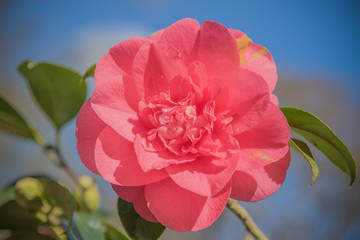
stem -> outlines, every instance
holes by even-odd
[[[56,165],[64,169],[75,183],[78,184],[78,179],[75,173],[70,169],[60,151],[60,136],[58,130],[56,133],[56,145],[54,146],[50,144],[46,144],[42,135],[38,132],[34,130],[33,129],[33,134],[35,139],[38,143],[43,149],[48,158]]]
[[[227,205],[228,208],[243,222],[246,227],[247,231],[253,235],[256,239],[261,240],[268,240],[267,236],[260,230],[249,214],[246,210],[246,209],[241,206],[237,201],[233,199],[229,199]]]

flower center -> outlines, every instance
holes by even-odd
[[[178,102],[174,102],[166,93],[160,93],[160,94],[139,102],[139,112],[141,117],[148,125],[149,129],[147,133],[147,140],[154,140],[158,137],[165,147],[176,155],[192,154],[201,155],[214,155],[219,147],[219,143],[213,140],[211,136],[213,134],[217,119],[215,115],[215,102],[211,101],[205,104],[200,113],[197,110],[196,106],[191,104],[191,98],[186,98]]]

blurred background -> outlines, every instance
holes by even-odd
[[[195,18],[201,23],[206,20],[215,20],[230,28],[242,30],[255,42],[269,49],[278,67],[279,79],[276,90],[281,106],[295,106],[311,112],[327,123],[349,147],[359,166],[360,134],[358,127],[360,120],[360,3],[356,0],[314,0],[292,1],[224,0],[220,1],[198,0],[105,0],[101,1],[75,0],[0,0],[0,95],[13,105],[27,121],[40,130],[49,142],[54,142],[54,131],[44,113],[40,111],[29,92],[24,81],[16,71],[17,65],[24,60],[48,61],[69,66],[83,73],[114,45],[123,40],[137,36],[146,37],[153,32],[185,17]],[[360,239],[360,185],[359,178],[349,190],[349,177],[334,166],[324,156],[313,149],[314,156],[320,168],[320,176],[311,187],[311,171],[306,161],[294,151],[286,181],[277,193],[259,203],[243,203],[263,231],[272,239]],[[72,183],[68,176],[50,162],[35,143],[0,132],[0,189],[22,176],[41,174],[50,175],[72,189]],[[242,223],[226,209],[220,218],[209,228],[198,232],[178,233],[167,229],[160,239],[243,239],[246,233]],[[76,152],[75,119],[61,129],[63,152],[69,164],[77,174],[91,174],[82,164]],[[106,181],[97,176],[102,196],[102,207],[114,210],[117,198]],[[89,97],[94,88],[93,79],[88,79]],[[112,221],[120,226],[119,220],[114,216]]]

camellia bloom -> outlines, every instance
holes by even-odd
[[[202,26],[194,19],[183,19],[147,38],[132,38],[112,47],[108,53],[98,61],[95,72],[95,92],[82,108],[77,120],[77,148],[82,161],[89,169],[111,183],[119,197],[134,204],[135,210],[146,220],[157,222],[176,231],[196,231],[207,227],[219,217],[230,197],[242,201],[258,201],[272,195],[283,184],[290,161],[289,145],[290,130],[286,119],[278,107],[277,98],[272,94],[277,80],[276,68],[270,53],[263,47],[254,43],[241,31],[229,29],[216,22],[206,21]]]

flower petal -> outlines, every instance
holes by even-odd
[[[277,71],[276,66],[272,57],[269,51],[265,48],[259,45],[252,42],[250,38],[247,37],[247,35],[238,30],[230,29],[231,33],[236,40],[238,47],[240,58],[240,66],[245,69],[251,70],[251,71],[255,72],[264,78],[264,79],[268,84],[270,93],[274,90],[277,80]]]
[[[249,171],[236,171],[232,179],[232,187],[231,198],[233,198],[242,201],[254,202],[259,201],[268,197],[277,191],[281,186],[285,179],[287,170],[289,166],[290,160],[290,150],[284,157],[278,161],[267,165],[261,168],[254,169]]]
[[[143,218],[151,222],[159,222],[151,212],[148,206],[147,199],[146,201],[144,190],[138,195],[138,196],[136,200],[133,203],[134,208],[139,215]]]
[[[137,37],[136,37],[123,41],[116,45],[112,47],[109,51],[109,53],[116,63],[122,70],[128,74],[132,74],[132,66],[134,58],[140,47],[147,43],[151,42],[150,41],[149,39]]]
[[[129,202],[133,202],[137,199],[140,194],[143,194],[144,190],[144,186],[138,186],[132,187],[116,185],[117,184],[111,184],[111,185],[113,189],[121,199],[122,199]]]
[[[165,41],[180,51],[185,62],[189,57],[192,52],[198,33],[200,29],[200,25],[195,19],[186,18],[174,23],[165,29],[161,37],[161,41]]]
[[[286,119],[278,107],[271,103],[270,104],[261,122],[256,126],[250,130],[241,134],[236,137],[240,146],[240,152],[241,158],[239,162],[238,169],[244,171],[264,166],[281,158],[287,153],[289,148],[288,143],[290,139],[290,129]]]
[[[207,197],[215,196],[221,191],[231,178],[236,169],[238,161],[238,155],[234,155],[230,157],[225,159],[221,159],[214,157],[200,157],[193,162],[185,163],[176,166],[172,165],[166,168],[166,170],[171,178],[176,184],[185,189],[194,193]]]
[[[76,127],[77,147],[80,158],[84,165],[95,174],[99,174],[99,173],[96,167],[94,154],[96,141],[99,135],[106,126],[106,124],[96,115],[91,106],[90,99],[84,103],[81,109],[76,122]]]
[[[145,173],[140,167],[135,153],[133,144],[115,132],[112,128],[108,126],[101,133],[96,143],[95,150],[95,159],[97,168],[99,172],[103,177],[106,180],[113,184],[127,186],[138,186],[153,183],[168,177],[167,173],[163,170],[155,170]]]
[[[183,232],[186,231],[195,231],[200,230],[209,226],[218,218],[225,207],[231,191],[231,180],[219,194],[213,197],[206,197],[195,194],[180,187],[170,179],[168,179],[160,182],[145,186],[145,196],[150,210],[157,219],[165,226],[177,231]]]
[[[135,135],[138,132],[143,131],[145,127],[142,122],[139,118],[136,111],[130,107],[129,103],[136,101],[136,94],[133,93],[126,83],[126,80],[131,80],[126,76],[110,79],[99,86],[97,86],[92,96],[91,101],[91,105],[95,112],[99,117],[103,121],[110,126],[123,137],[130,141],[134,141]]]
[[[133,74],[135,85],[138,95],[142,98],[159,94],[160,92],[169,93],[169,85],[172,80],[186,77],[187,73],[186,67],[180,56],[180,52],[170,45],[164,42],[157,41],[150,44],[146,44],[140,49],[135,57],[133,65]]]
[[[232,126],[233,124],[234,136],[250,129],[259,123],[264,115],[269,104],[269,93],[267,84],[262,77],[250,71],[238,68],[228,72],[228,74],[223,76],[223,89],[216,101],[217,111],[225,110],[229,109],[231,111],[227,114],[233,117]]]
[[[98,86],[110,79],[121,76],[126,74],[116,63],[110,54],[109,53],[100,58],[100,59],[96,64],[96,66],[94,74],[95,86]]]
[[[199,34],[194,50],[195,58],[203,62],[207,66],[207,70],[213,75],[220,75],[228,69],[239,66],[239,57],[237,45],[235,40],[230,33],[226,27],[216,22],[212,21],[205,21],[200,29]]]
[[[180,156],[178,156],[171,152],[166,148],[164,147],[162,142],[157,138],[154,140],[149,140],[143,136],[147,133],[142,134],[144,135],[137,134],[134,144],[136,155],[141,168],[145,172],[147,172],[155,169],[158,170],[162,169],[172,164],[176,165],[182,163],[192,161],[196,158],[191,154]]]
[[[153,41],[160,40],[161,37],[165,29],[160,29],[162,30],[159,30],[151,34],[148,38],[148,39]]]

